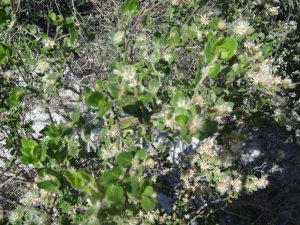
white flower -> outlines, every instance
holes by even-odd
[[[245,188],[247,188],[249,192],[257,191],[257,187],[256,183],[258,180],[258,178],[254,176],[250,176],[249,178],[248,176],[248,179],[245,185]]]
[[[102,150],[101,153],[102,159],[106,160],[111,158],[115,156],[119,151],[119,149],[113,144],[109,144],[111,145],[107,146],[107,148]]]
[[[222,20],[220,21],[219,21],[217,25],[219,29],[223,30],[224,29],[226,28],[226,22]]]
[[[201,108],[203,107],[204,103],[204,101],[201,95],[197,92],[193,95],[192,99],[193,103]]]
[[[286,79],[282,79],[282,85],[292,88],[294,87],[294,85],[291,79],[289,78],[284,78]]]
[[[168,62],[171,62],[172,55],[170,53],[166,52],[165,51],[162,55],[164,60]]]
[[[171,4],[174,6],[178,6],[180,4],[180,0],[171,0]]]
[[[112,42],[116,45],[118,45],[122,43],[125,37],[125,33],[122,31],[119,31],[115,32],[115,33],[112,38]]]
[[[268,64],[263,64],[259,67],[261,72],[265,74],[272,74],[272,69],[270,65]]]
[[[214,142],[215,138],[213,137],[209,137],[203,140],[203,144],[202,145],[198,151],[201,154],[205,153],[206,154],[211,156],[214,155],[213,146],[214,148]]]
[[[55,43],[53,40],[49,39],[46,39],[43,41],[44,45],[45,48],[49,48],[50,49],[54,47]]]
[[[202,168],[200,169],[207,170],[210,168],[208,163],[204,161],[201,161],[199,164],[199,166]]]
[[[204,119],[201,117],[197,115],[192,119],[192,120],[189,126],[189,130],[190,134],[195,134],[203,125]]]
[[[223,195],[230,190],[230,186],[228,184],[224,183],[218,183],[216,187],[217,191],[221,194]]]
[[[165,118],[165,119],[164,123],[166,127],[173,128],[174,124],[173,119],[171,118]]]
[[[222,117],[229,114],[233,111],[233,107],[230,105],[226,103],[222,104],[217,105],[213,108],[215,112],[217,117],[220,118],[218,117]]]
[[[142,34],[138,36],[137,39],[138,42],[145,42],[146,41],[146,37],[145,34]]]
[[[116,130],[114,129],[112,129],[108,131],[107,134],[108,136],[112,138],[116,138],[117,136],[118,135]]]
[[[230,190],[231,182],[231,177],[228,175],[223,175],[221,178],[219,183],[218,183],[216,188],[220,193],[221,194],[223,195],[224,194]]]
[[[159,105],[163,102],[162,101],[161,99],[157,99],[156,102],[157,105]]]
[[[273,16],[277,16],[279,13],[279,7],[271,7],[268,9],[271,15]]]
[[[274,83],[278,82],[276,77],[271,74],[267,66],[265,67],[261,67],[259,72],[253,71],[249,71],[247,74],[248,77],[256,84],[262,85],[263,86],[271,88]]]
[[[3,73],[3,77],[6,83],[10,83],[11,80],[13,76],[13,72],[10,70],[8,70]]]
[[[134,66],[126,66],[121,72],[120,74],[124,80],[128,82],[128,84],[130,87],[134,87],[138,85],[138,81],[136,77],[137,73],[136,75],[136,70]]]
[[[254,29],[250,26],[249,22],[245,21],[246,20],[239,19],[239,20],[235,22],[233,28],[233,32],[238,35],[248,35],[253,33],[254,31]]]
[[[297,22],[295,21],[290,21],[288,25],[289,25],[292,30],[296,30],[297,28]]]
[[[244,47],[255,51],[258,50],[258,46],[252,41],[247,41],[244,43]]]
[[[196,36],[197,34],[197,39],[201,39],[203,36],[203,32],[198,30],[195,32],[197,32]]]
[[[41,60],[37,62],[36,68],[36,72],[41,73],[45,73],[50,67],[49,63],[43,60]]]
[[[239,192],[241,191],[243,187],[242,182],[240,179],[234,179],[236,180],[232,180],[231,183],[232,187],[234,191]]]
[[[206,14],[205,14],[201,16],[200,21],[203,25],[209,25],[209,24],[211,21]]]
[[[38,199],[37,195],[34,191],[30,191],[28,192],[21,198],[20,202],[26,206],[37,205],[38,203]]]
[[[258,189],[263,189],[267,187],[269,183],[268,179],[266,178],[269,176],[265,175],[263,176],[255,182],[256,185]]]
[[[19,212],[15,211],[11,211],[9,214],[9,222],[12,224],[18,224],[16,223],[20,220],[20,216]]]

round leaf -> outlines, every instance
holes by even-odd
[[[238,44],[237,45],[237,40],[234,38],[224,38],[222,39],[216,43],[216,48],[217,52],[219,52],[220,56],[219,54],[220,59],[226,61],[232,58],[235,54],[237,50]]]
[[[115,203],[118,203],[122,201],[124,195],[124,191],[122,187],[115,185],[111,185],[107,190],[106,195],[107,199]]]
[[[116,159],[117,162],[120,167],[127,168],[131,166],[131,162],[133,158],[131,153],[127,152],[123,152],[119,154]]]

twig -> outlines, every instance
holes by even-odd
[[[162,4],[164,2],[166,2],[162,0],[153,5],[149,8],[144,10],[144,11],[141,16],[137,19],[136,23],[133,25],[132,30],[136,30],[135,29],[145,15]]]
[[[185,24],[189,24],[192,20],[195,14],[210,0],[203,0],[203,2],[199,4],[197,8],[196,7],[186,21]]]

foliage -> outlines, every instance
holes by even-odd
[[[90,18],[80,15],[74,4],[72,13],[62,3],[61,8],[35,12],[30,20],[22,21],[24,14],[16,9],[15,1],[0,1],[1,30],[0,49],[1,88],[0,109],[0,130],[5,136],[4,148],[9,150],[14,160],[33,171],[32,181],[26,192],[7,217],[10,224],[131,224],[186,224],[191,221],[201,224],[206,220],[218,221],[216,208],[211,205],[210,213],[198,213],[191,199],[208,195],[212,202],[217,201],[225,204],[268,187],[270,173],[243,165],[242,160],[252,162],[251,156],[246,156],[241,153],[246,137],[236,131],[242,122],[258,127],[277,123],[291,126],[295,135],[299,132],[293,122],[282,113],[283,103],[291,104],[287,94],[295,89],[298,78],[274,71],[272,67],[278,54],[276,47],[279,41],[285,41],[297,28],[290,26],[284,37],[277,37],[271,42],[272,32],[266,33],[266,29],[260,21],[265,17],[249,19],[252,12],[257,12],[259,5],[248,1],[243,8],[247,13],[243,14],[235,10],[241,7],[237,1],[160,1],[149,7],[141,1],[132,0],[113,3],[105,2],[104,5],[114,4],[118,6],[118,25],[104,34],[109,43],[108,54],[108,77],[89,83],[83,83],[84,77],[73,86],[66,85],[66,70],[75,58],[88,51],[98,55],[97,32],[87,25]],[[33,131],[32,122],[23,119],[30,103],[34,102],[49,110],[51,101],[61,100],[59,90],[66,88],[79,96],[80,102],[69,112],[64,120],[57,123],[53,120],[37,134]],[[157,197],[164,185],[160,177],[167,169],[179,172],[181,190],[173,190],[176,196],[172,212],[165,212]],[[175,160],[170,158],[173,144],[181,142],[188,146],[197,146],[187,153],[181,148],[184,161],[177,155]],[[77,1],[77,7],[91,7],[94,2]],[[269,19],[276,15],[276,9],[268,5],[269,14],[264,16]],[[101,129],[94,142],[91,138],[93,129]],[[157,143],[157,138],[162,135],[166,136],[164,144]],[[94,115],[92,120],[86,119],[89,113]],[[208,11],[212,8],[217,9],[209,15]]]

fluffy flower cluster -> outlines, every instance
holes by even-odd
[[[260,179],[252,175],[244,177],[238,172],[230,169],[233,165],[233,162],[240,159],[237,150],[242,147],[242,140],[237,133],[232,134],[240,140],[237,144],[235,151],[231,151],[231,149],[221,148],[215,144],[215,137],[209,137],[203,140],[202,144],[197,150],[200,155],[193,155],[190,159],[192,165],[196,165],[200,170],[199,172],[192,172],[195,174],[200,174],[205,177],[208,182],[210,186],[214,187],[221,195],[225,195],[232,196],[234,192],[240,193],[244,190],[251,192],[267,187],[268,183],[267,176],[269,175],[262,175]],[[257,156],[257,152],[254,152],[251,157]]]
[[[264,175],[260,178],[258,178],[254,176],[249,176],[245,184],[245,188],[250,192],[257,191],[259,189],[263,189],[267,187],[269,183],[268,179],[268,175]]]
[[[222,103],[224,104],[217,104],[217,105],[213,107],[214,113],[214,119],[219,122],[222,122],[223,117],[230,114],[233,110],[233,106],[231,104],[227,103]]]
[[[244,35],[249,35],[253,33],[254,32],[254,28],[250,26],[249,22],[242,19],[237,20],[233,25],[233,29],[232,27],[233,32],[237,35],[243,36]]]
[[[40,189],[34,188],[34,189],[29,191],[21,198],[20,202],[26,206],[38,206],[42,205],[47,206],[52,204],[53,198],[53,197],[50,192],[44,191],[46,190]]]
[[[44,43],[44,47],[50,49],[54,47],[55,46],[55,42],[53,40],[49,39],[46,39],[42,42]]]
[[[265,60],[263,63],[258,66],[254,67],[253,70],[249,71],[247,75],[255,84],[260,85],[263,87],[271,89],[273,87],[284,86],[282,87],[292,88],[293,86],[292,80],[289,78],[285,78],[283,79],[279,77],[274,75],[272,69],[272,64],[269,60]]]
[[[44,73],[48,71],[50,67],[50,65],[47,61],[43,60],[39,60],[36,65],[36,67],[35,71],[38,73]]]
[[[115,156],[120,152],[118,148],[115,144],[110,144],[105,148],[103,148],[101,153],[102,159],[107,160],[113,158]]]
[[[113,72],[113,73],[122,77],[123,79],[123,80],[127,81],[128,85],[131,87],[136,87],[138,84],[136,68],[134,66],[128,65],[126,66],[125,66],[119,70],[115,69]]]

